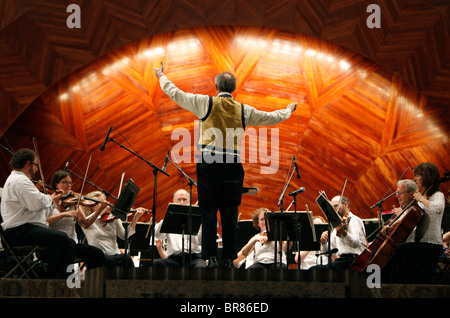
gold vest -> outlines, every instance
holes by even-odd
[[[201,151],[208,150],[215,152],[220,152],[232,154],[239,154],[241,141],[245,128],[245,122],[242,104],[234,100],[231,95],[218,96],[210,97],[210,100],[208,112],[205,117],[201,119],[199,134],[200,134],[198,143]]]

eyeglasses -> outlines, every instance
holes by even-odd
[[[73,185],[73,182],[69,181],[61,181],[60,183],[67,185]]]

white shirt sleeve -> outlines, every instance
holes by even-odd
[[[160,77],[160,85],[163,92],[167,94],[170,99],[171,99],[181,107],[193,113],[200,119],[206,116],[208,110],[209,100],[209,96],[197,94],[187,93],[183,91],[174,85],[165,75]]]

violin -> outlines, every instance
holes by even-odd
[[[110,212],[105,212],[101,217],[101,222],[105,224],[109,223],[119,218],[115,216]],[[146,223],[150,221],[152,215],[151,210],[145,208],[145,212],[138,221]],[[95,198],[91,198],[89,197],[83,196],[81,201],[92,201],[93,203],[91,207],[101,203],[103,203],[103,201],[101,201]],[[137,209],[131,209],[129,213],[127,215],[127,221],[130,222],[134,219],[134,215],[137,211]],[[108,202],[108,206],[112,208],[115,206]]]
[[[48,185],[47,185],[41,180],[32,180],[33,184],[36,186],[39,191],[43,193],[47,192],[47,194],[51,194],[57,191]]]
[[[109,212],[107,212],[101,216],[101,222],[106,224],[115,220],[119,218],[113,215]],[[145,223],[150,221],[151,214],[151,210],[145,209],[145,214],[140,217],[139,221]],[[131,222],[134,218],[135,212],[136,214],[137,210],[133,209],[127,214],[127,222]]]
[[[78,204],[88,207],[92,207],[96,205],[99,201],[95,199],[84,196],[83,197],[80,193],[76,193],[72,191],[68,193],[63,195],[61,199],[62,204],[66,206],[73,206]]]

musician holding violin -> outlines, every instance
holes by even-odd
[[[73,263],[75,255],[75,242],[65,233],[49,228],[46,220],[63,194],[59,192],[55,192],[50,195],[40,192],[37,187],[33,184],[32,180],[38,170],[39,162],[36,152],[27,148],[23,148],[14,153],[10,161],[12,171],[5,183],[2,193],[1,207],[2,221],[1,225],[3,229],[5,237],[12,246],[35,245],[48,247],[48,259],[47,276],[50,278],[66,278],[68,274],[66,271],[68,266]]]
[[[88,194],[87,197],[97,200],[98,203],[91,207],[86,206],[82,206],[82,209],[88,218],[93,214],[98,216],[91,225],[83,229],[87,239],[88,244],[96,247],[103,251],[105,255],[105,266],[110,267],[122,266],[129,267],[134,267],[134,264],[130,255],[121,253],[118,246],[117,237],[125,240],[125,229],[121,220],[111,216],[112,205],[106,200],[106,196],[101,191],[95,191]],[[143,208],[137,208],[130,221],[128,233],[128,237],[132,236],[135,232],[136,224],[143,215],[147,213],[147,209]]]
[[[72,180],[69,172],[63,170],[59,170],[54,173],[51,179],[50,187],[56,191],[62,193],[61,199],[56,202],[56,205],[51,214],[47,219],[50,228],[61,231],[65,233],[76,242],[78,242],[76,231],[76,226],[77,222],[83,228],[88,228],[96,219],[101,211],[94,213],[88,217],[86,217],[80,206],[84,204],[93,205],[97,204],[92,201],[80,200],[80,194],[72,192]],[[103,252],[99,249],[91,245],[78,243],[76,246],[76,257],[84,261],[89,269],[103,266],[105,262],[105,257]]]
[[[337,248],[337,257],[333,255],[331,264],[314,266],[309,269],[323,269],[330,268],[338,270],[347,269],[349,268],[353,261],[363,250],[366,244],[365,230],[363,222],[360,218],[350,211],[350,203],[349,199],[343,196],[335,196],[330,202],[335,210],[342,218],[344,222],[332,230],[331,235],[330,249],[332,250]],[[320,240],[321,244],[321,252],[324,252],[328,250],[328,242],[329,238],[328,231],[322,233]]]
[[[430,162],[425,162],[418,165],[414,170],[415,177],[414,181],[419,189],[410,194],[413,205],[417,206],[423,213],[416,225],[412,233],[406,241],[399,244],[395,247],[395,252],[392,257],[383,269],[382,274],[382,281],[392,283],[432,283],[438,258],[442,253],[443,239],[442,241],[441,226],[442,217],[445,207],[445,198],[443,193],[439,189],[439,184],[445,180],[440,178],[439,170],[436,165]]]

